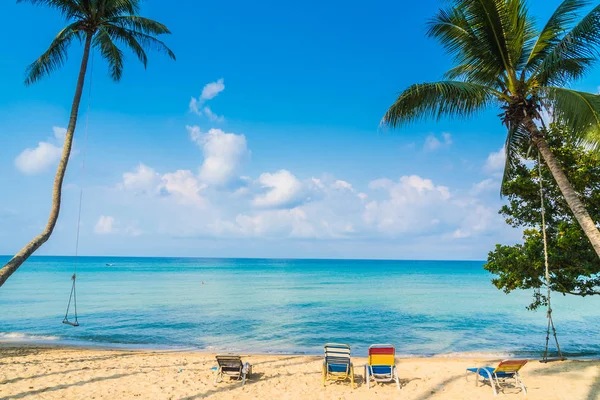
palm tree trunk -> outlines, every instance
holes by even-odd
[[[577,194],[571,185],[562,169],[543,136],[531,118],[527,118],[525,123],[533,139],[534,143],[540,152],[551,173],[558,185],[567,203],[576,219],[591,243],[596,253],[600,258],[600,232]]]
[[[80,102],[83,90],[91,45],[92,35],[87,33],[84,50],[74,98],[72,106],[62,154],[55,177],[53,188],[52,204],[50,213],[47,224],[42,233],[37,236],[25,246],[5,265],[0,270],[0,287],[4,284],[9,277],[42,245],[49,239],[54,229],[59,215],[61,200],[62,186],[72,147],[73,137],[76,126]]]

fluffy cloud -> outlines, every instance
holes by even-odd
[[[202,91],[200,98],[202,100],[208,100],[212,99],[225,89],[224,81],[223,77],[215,82],[212,82],[205,85]]]
[[[62,153],[62,146],[64,142],[67,129],[59,127],[53,127],[54,137],[45,142],[39,142],[37,147],[33,148],[27,148],[15,158],[15,166],[22,172],[29,175],[37,174],[45,171],[50,167],[56,164],[60,158]]]
[[[500,186],[499,182],[493,179],[488,178],[472,185],[472,187],[469,193],[474,196],[494,190],[499,191]]]
[[[305,196],[303,184],[292,174],[286,170],[281,170],[274,173],[264,173],[259,176],[258,182],[262,188],[266,190],[264,193],[256,196],[253,201],[253,205],[257,207],[274,208],[288,207],[296,205],[304,200]]]
[[[365,207],[364,219],[367,223],[374,226],[379,232],[395,235],[410,232],[415,234],[431,232],[432,220],[445,220],[444,210],[449,209],[451,196],[448,187],[434,184],[431,180],[412,175],[401,177],[399,181],[393,181],[389,179],[380,179],[370,182],[369,189],[376,191],[381,190],[387,195],[383,199],[370,201]]]
[[[158,173],[146,164],[139,164],[133,171],[125,173],[119,188],[147,195],[135,198],[136,207],[128,217],[148,223],[143,228],[144,234],[164,234],[174,237],[262,238],[345,239],[367,239],[430,238],[437,242],[460,241],[464,245],[503,226],[495,210],[485,205],[478,197],[497,187],[497,180],[487,179],[474,184],[469,191],[455,190],[418,175],[407,175],[395,180],[384,178],[374,180],[361,190],[350,182],[326,174],[320,177],[298,177],[286,169],[260,174],[256,177],[242,176],[244,160],[250,156],[245,136],[214,129],[204,132],[197,126],[187,126],[190,139],[203,151],[204,159],[196,175],[191,169],[181,169],[174,172]],[[125,225],[118,232],[131,235],[141,234],[142,230],[135,225]],[[152,209],[153,218],[148,219],[140,210]],[[444,145],[451,145],[451,136],[441,136]]]
[[[123,182],[119,186],[119,187],[144,193],[153,190],[160,179],[159,174],[152,168],[141,163],[131,172],[127,172],[123,174]]]
[[[423,145],[423,150],[427,152],[432,152],[442,147],[448,147],[453,143],[451,134],[446,132],[442,132],[441,138],[436,137],[436,135],[432,134],[428,135],[425,140],[424,147]]]
[[[115,218],[111,216],[107,216],[101,215],[99,218],[94,228],[94,233],[102,235],[111,234],[116,232],[115,228],[116,224]]]
[[[173,173],[166,173],[161,178],[161,182],[158,187],[160,193],[164,195],[172,195],[181,203],[186,204],[205,205],[205,200],[201,197],[200,192],[207,187],[205,184],[201,184],[191,171],[187,170],[179,170]]]
[[[351,184],[345,181],[341,180],[337,180],[333,183],[332,188],[340,190],[348,190],[353,192],[354,190]]]
[[[208,117],[211,122],[220,122],[224,121],[224,117],[216,114],[208,106],[204,106],[205,102],[214,98],[225,89],[224,80],[222,78],[217,81],[205,85],[199,98],[192,97],[189,104],[189,111],[198,115]]]
[[[504,146],[496,152],[490,153],[485,163],[484,167],[484,171],[488,173],[497,174],[502,172],[504,168],[506,156]]]
[[[204,161],[199,170],[199,177],[201,181],[210,185],[221,186],[226,186],[239,177],[240,168],[245,160],[249,155],[245,136],[231,133],[226,133],[219,129],[210,129],[207,133],[203,133],[198,126],[186,126],[192,140],[201,148],[204,155]]]
[[[210,121],[215,122],[223,122],[224,120],[224,116],[220,116],[216,114],[207,106],[206,105],[203,109],[204,114],[208,117]]]

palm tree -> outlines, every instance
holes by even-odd
[[[0,271],[0,287],[20,267],[25,260],[50,238],[58,218],[60,209],[62,185],[70,155],[90,52],[95,47],[108,63],[110,77],[115,81],[120,81],[124,64],[124,53],[116,44],[123,45],[131,50],[146,68],[147,60],[146,49],[152,49],[166,53],[170,58],[175,59],[174,53],[155,36],[171,33],[166,26],[153,20],[139,16],[140,0],[17,0],[17,3],[28,3],[46,6],[56,9],[66,18],[68,25],[61,30],[53,40],[47,50],[27,68],[25,84],[29,86],[62,66],[67,59],[69,46],[75,38],[84,45],[84,49],[68,126],[62,154],[54,181],[51,212],[45,229],[13,257]]]
[[[549,113],[563,122],[583,139],[594,136],[597,144],[600,130],[600,96],[564,87],[584,75],[597,60],[597,51],[600,44],[600,5],[595,6],[581,20],[579,15],[590,2],[586,0],[564,0],[540,31],[535,28],[525,0],[452,0],[449,8],[441,10],[428,24],[428,36],[438,39],[453,59],[455,66],[446,73],[443,81],[412,85],[402,92],[383,117],[382,124],[397,127],[428,117],[439,118],[451,116],[470,117],[490,105],[501,108],[501,120],[507,126],[505,181],[517,159],[516,151],[524,146],[533,145],[544,159],[574,215],[592,244],[596,252],[600,257],[600,232],[565,176],[558,161],[550,150],[540,127],[544,127],[543,114]]]

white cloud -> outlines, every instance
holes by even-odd
[[[423,150],[427,152],[432,152],[442,147],[447,147],[453,144],[451,133],[443,132],[440,138],[433,134],[428,135],[425,140],[425,142],[423,146]]]
[[[431,225],[425,222],[434,219],[445,220],[452,216],[446,214],[446,210],[451,210],[451,195],[447,187],[435,184],[430,180],[414,175],[401,177],[399,181],[393,181],[389,179],[380,179],[370,182],[369,187],[373,191],[382,190],[388,195],[381,200],[374,200],[366,204],[364,216],[366,222],[376,227],[378,231],[393,235],[411,232],[415,234],[431,231]]]
[[[179,170],[173,173],[166,173],[161,178],[161,182],[158,187],[161,194],[174,196],[180,203],[187,204],[204,205],[205,201],[200,194],[201,191],[206,188],[206,184],[201,184],[191,171],[187,170]]]
[[[487,179],[474,184],[469,191],[454,190],[419,175],[407,175],[395,180],[384,178],[371,181],[367,188],[357,188],[349,181],[335,178],[329,174],[301,179],[288,170],[262,173],[256,178],[243,176],[242,163],[249,154],[245,136],[213,129],[203,133],[198,126],[187,126],[190,138],[203,151],[204,159],[197,175],[188,169],[181,169],[174,172],[158,173],[151,167],[141,164],[123,176],[122,188],[146,194],[135,198],[135,209],[126,218],[135,221],[144,221],[143,231],[136,224],[121,222],[118,232],[126,236],[164,234],[173,237],[265,238],[282,239],[286,238],[325,239],[402,239],[409,243],[417,238],[431,238],[432,243],[461,240],[461,246],[466,246],[476,240],[500,229],[503,225],[495,210],[481,202],[478,197],[493,188],[498,179]],[[143,215],[143,208],[152,210],[152,218]],[[451,143],[451,136],[442,137],[443,143]]]
[[[245,160],[249,155],[245,136],[231,133],[226,133],[219,129],[210,129],[207,133],[203,133],[198,126],[186,126],[192,140],[202,149],[204,156],[204,161],[199,170],[199,177],[201,181],[210,185],[221,186],[225,186],[231,183],[235,179],[239,179],[240,168]]]
[[[204,114],[208,117],[210,121],[215,122],[223,122],[224,120],[224,116],[220,116],[216,114],[207,106],[206,105],[203,109]]]
[[[15,162],[16,167],[22,172],[29,175],[37,174],[45,171],[51,166],[56,165],[62,154],[62,146],[64,142],[67,129],[55,126],[53,129],[54,137],[45,142],[39,142],[37,147],[32,149],[28,148],[26,149],[16,157]]]
[[[504,169],[506,156],[504,147],[496,152],[490,153],[485,163],[484,167],[484,171],[488,173],[495,174],[501,173]]]
[[[140,236],[144,233],[137,225],[138,224],[134,222],[130,224],[125,228],[125,232],[127,235],[135,237]]]
[[[225,89],[224,81],[223,77],[215,82],[212,82],[205,85],[202,91],[200,98],[202,100],[208,100],[212,99]]]
[[[189,111],[201,116],[202,114],[200,108],[202,104],[199,100],[193,97],[192,97],[189,104]]]
[[[132,190],[144,193],[155,188],[160,178],[159,174],[152,168],[141,163],[131,172],[123,173],[123,182],[119,186],[119,188]]]
[[[499,191],[500,186],[499,182],[493,179],[489,178],[473,184],[471,189],[469,192],[471,195],[476,196],[482,193],[488,192],[494,190]]]
[[[217,81],[205,85],[199,98],[191,97],[189,105],[189,111],[200,116],[205,116],[212,122],[224,122],[224,116],[220,116],[213,112],[209,106],[203,106],[206,102],[214,98],[225,89],[224,80],[222,78]]]
[[[266,189],[266,193],[255,196],[252,204],[257,207],[273,208],[288,207],[299,203],[303,197],[303,184],[292,174],[286,170],[281,170],[274,173],[264,173],[259,176],[258,181],[262,188]]]
[[[339,190],[348,190],[353,192],[354,190],[351,184],[345,181],[341,180],[337,180],[333,183],[332,188]]]
[[[111,216],[107,216],[102,215],[99,218],[94,228],[94,233],[102,235],[116,233],[115,227],[116,223],[115,218]]]
[[[452,234],[451,237],[455,239],[460,239],[469,237],[471,234],[467,232],[465,232],[460,229],[456,229]]]
[[[444,144],[448,146],[452,144],[453,143],[451,134],[447,132],[443,132],[442,135],[442,136],[444,140]]]

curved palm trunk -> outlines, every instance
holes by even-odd
[[[55,177],[53,188],[52,206],[47,224],[43,232],[36,237],[19,251],[9,262],[0,269],[0,288],[4,283],[20,266],[30,256],[43,244],[50,238],[57,221],[59,214],[61,201],[62,185],[71,151],[74,132],[76,127],[79,107],[84,85],[91,44],[92,35],[88,34],[86,37],[84,51],[74,98],[72,106],[62,154]]]
[[[590,241],[596,253],[600,258],[600,232],[573,188],[567,178],[558,162],[538,128],[530,117],[525,123],[529,131],[533,138],[534,143],[540,152],[551,173],[558,185],[567,203],[579,224]]]

